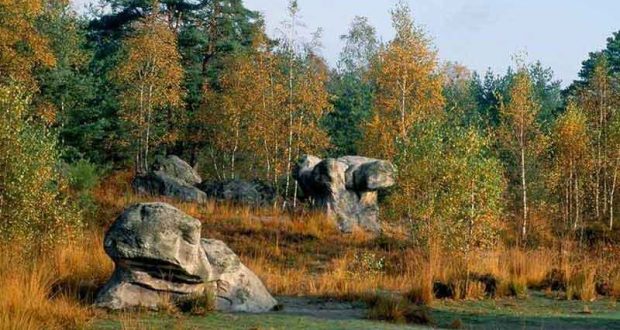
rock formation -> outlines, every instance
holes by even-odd
[[[139,307],[157,309],[164,297],[181,298],[190,295],[198,295],[213,292],[217,300],[217,309],[226,311],[261,312],[271,310],[277,303],[271,296],[262,283],[238,258],[222,241],[200,239],[201,223],[166,203],[144,203],[129,207],[116,220],[107,232],[104,243],[105,251],[115,262],[115,270],[111,278],[98,295],[96,302],[97,306],[115,310]]]
[[[157,157],[149,172],[135,177],[132,183],[133,188],[139,193],[144,194],[167,196],[188,202],[204,203],[207,199],[207,195],[195,186],[201,182],[201,178],[195,170],[188,164],[177,156],[171,155],[166,157]]]
[[[356,156],[348,156],[337,158],[328,158],[323,160],[312,155],[304,155],[296,164],[293,175],[305,195],[311,199],[314,205],[325,209],[329,215],[334,217],[341,231],[350,233],[356,225],[373,232],[381,231],[377,218],[378,211],[377,192],[393,185],[395,170],[392,164],[386,161]]]
[[[217,278],[216,283],[216,305],[218,310],[237,312],[243,312],[264,311],[270,309],[276,305],[276,302],[264,286],[260,279],[240,261],[237,255],[222,241],[210,239],[202,239],[202,245],[213,270],[213,277]]]
[[[209,182],[206,181],[197,186],[206,193],[208,197],[223,201],[230,201],[236,203],[254,205],[270,205],[275,200],[275,190],[271,186],[259,181],[247,181],[237,179]]]

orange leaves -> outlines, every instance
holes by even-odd
[[[138,171],[145,170],[148,165],[148,156],[149,148],[164,143],[172,143],[178,136],[179,123],[184,119],[181,112],[184,94],[183,86],[183,69],[181,65],[181,56],[178,51],[175,33],[160,19],[156,11],[137,23],[135,33],[122,42],[126,57],[113,74],[115,79],[122,87],[120,98],[123,119],[130,124],[133,142],[136,152],[136,167]]]
[[[36,87],[31,71],[37,66],[49,67],[55,65],[55,58],[49,46],[49,42],[36,30],[35,21],[43,12],[44,0],[19,1],[7,0],[0,0],[0,75],[5,79],[13,79],[25,84],[32,88]]]
[[[576,160],[578,159],[585,160],[589,149],[589,138],[587,130],[587,119],[584,113],[579,109],[575,103],[571,101],[567,106],[566,112],[557,120],[554,131],[555,139],[555,144],[558,150],[558,157],[562,158],[568,164],[569,159]]]
[[[374,64],[372,69],[377,89],[376,97],[373,111],[375,115],[372,122],[367,122],[364,128],[367,139],[361,147],[366,155],[382,158],[391,159],[395,156],[397,142],[409,140],[408,133],[413,124],[420,121],[438,116],[441,112],[444,102],[442,94],[442,80],[438,70],[437,55],[424,35],[414,24],[408,8],[401,5],[392,13],[393,24],[397,30],[397,37],[388,44],[386,48],[380,51],[378,59]],[[381,134],[372,131],[380,128]]]

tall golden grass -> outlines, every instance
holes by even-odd
[[[467,257],[435,248],[423,251],[412,247],[403,228],[386,228],[386,234],[377,238],[360,231],[343,236],[323,214],[308,211],[290,214],[271,208],[253,208],[212,201],[201,205],[177,202],[169,199],[134,195],[129,186],[130,172],[119,172],[108,178],[92,192],[100,208],[99,214],[81,238],[33,255],[22,255],[27,242],[14,242],[0,246],[0,329],[48,329],[81,328],[103,312],[94,310],[91,306],[96,292],[110,276],[114,266],[102,249],[104,229],[130,204],[149,201],[167,201],[203,222],[203,236],[224,240],[262,280],[274,295],[317,296],[341,299],[370,301],[385,292],[400,295],[412,303],[431,304],[435,298],[434,286],[439,282],[452,287],[454,299],[481,299],[485,297],[485,288],[482,283],[470,280],[468,274],[491,275],[498,283],[496,295],[527,295],[528,288],[542,289],[549,280],[549,274],[559,273],[564,281],[566,298],[588,300],[596,298],[595,283],[606,282],[611,296],[620,297],[620,278],[616,261],[617,251],[588,251],[574,246],[528,250],[499,246],[491,251],[471,251]],[[401,313],[401,303],[377,304],[377,312]],[[122,318],[123,326],[130,327],[137,321],[130,315]]]
[[[44,251],[32,256],[21,255],[25,242],[1,246],[0,259],[0,329],[63,329],[84,327],[96,312],[90,306],[95,292],[112,272],[112,263],[103,251],[101,231],[94,231],[75,242],[62,244],[49,251]]]
[[[382,242],[360,231],[344,236],[322,214],[311,212],[296,214],[284,213],[270,207],[254,208],[211,201],[202,205],[176,202],[165,198],[137,196],[132,193],[129,184],[131,172],[120,172],[109,178],[94,193],[98,201],[114,214],[107,216],[109,222],[129,204],[150,200],[169,202],[203,222],[203,236],[221,239],[230,245],[247,265],[262,278],[269,289],[276,295],[309,295],[353,299],[378,290],[392,291],[407,294],[416,302],[429,303],[433,300],[433,283],[438,282],[452,284],[455,298],[478,299],[484,297],[484,287],[479,283],[470,281],[467,274],[489,274],[498,281],[497,295],[526,295],[528,288],[541,288],[554,269],[565,274],[566,286],[576,294],[567,295],[568,298],[592,299],[595,278],[593,274],[605,273],[601,270],[616,267],[608,260],[566,244],[563,249],[542,248],[530,250],[500,246],[493,250],[473,251],[465,258],[460,254],[447,252],[437,248],[424,252],[411,247],[404,240],[406,229],[395,227],[386,228],[387,235],[381,238]],[[357,255],[368,252],[385,261],[382,269],[370,272],[366,269],[352,269]],[[609,277],[605,279],[620,292],[620,280]],[[589,269],[589,274],[582,274],[584,269]]]

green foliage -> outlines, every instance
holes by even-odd
[[[363,136],[360,125],[369,115],[373,100],[373,88],[371,84],[353,73],[346,73],[342,75],[333,75],[330,81],[329,88],[331,96],[330,100],[334,108],[325,118],[324,125],[329,133],[333,147],[329,152],[332,156],[353,155],[358,154],[357,147]]]
[[[86,192],[94,188],[99,182],[104,172],[99,166],[84,159],[81,159],[76,162],[65,165],[70,188],[79,192]]]
[[[374,87],[368,76],[368,71],[372,62],[376,57],[379,47],[375,29],[369,23],[367,18],[358,16],[354,18],[348,34],[341,36],[341,40],[345,42],[344,48],[340,55],[338,69],[332,73],[328,87],[331,96],[330,100],[335,109],[325,117],[324,126],[328,129],[333,147],[329,152],[332,156],[353,155],[358,154],[357,147],[363,136],[360,124],[369,117],[373,102]]]
[[[431,121],[414,125],[410,138],[411,142],[402,148],[395,161],[399,175],[398,179],[399,185],[398,191],[390,196],[391,215],[401,219],[408,219],[418,244],[427,247],[434,244],[450,249],[465,252],[474,247],[487,247],[496,241],[502,208],[502,194],[504,185],[500,163],[489,153],[489,141],[470,128],[448,127],[442,122]]]
[[[4,239],[24,239],[42,243],[52,242],[71,234],[80,227],[81,220],[79,214],[68,199],[61,192],[65,184],[57,172],[58,155],[56,139],[50,130],[41,124],[31,119],[29,107],[29,98],[21,88],[13,86],[0,86],[0,188],[0,236]]]
[[[94,198],[92,195],[92,191],[99,183],[107,169],[85,159],[81,159],[73,163],[63,163],[62,171],[62,175],[67,178],[68,186],[72,196],[76,201],[78,206],[83,214],[94,215],[98,208]]]
[[[580,80],[575,81],[567,90],[571,91],[578,87],[582,86],[590,80],[592,76],[597,63],[601,58],[605,58],[609,64],[608,69],[609,76],[616,76],[620,75],[620,31],[618,31],[613,33],[611,37],[607,38],[607,43],[605,49],[598,51],[590,52],[588,59],[582,62],[582,67],[579,73]]]

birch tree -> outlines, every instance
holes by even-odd
[[[178,109],[182,108],[183,91],[182,87],[183,71],[180,63],[181,59],[177,49],[177,42],[175,34],[166,22],[160,18],[157,10],[158,6],[155,2],[153,12],[136,24],[134,33],[123,42],[125,57],[114,73],[114,77],[122,88],[120,98],[122,119],[128,124],[133,140],[129,142],[134,146],[135,168],[136,173],[142,173],[148,170],[149,152],[162,143],[176,140],[178,131],[176,126],[182,117]]]
[[[398,144],[405,142],[408,138],[408,132],[415,123],[440,114],[444,101],[442,94],[442,80],[438,68],[437,54],[431,47],[430,42],[421,29],[415,25],[409,8],[404,2],[400,2],[392,12],[392,23],[396,33],[395,38],[383,49],[379,51],[378,59],[373,66],[373,75],[376,85],[376,94],[371,117],[363,126],[365,139],[361,148],[363,154],[370,156],[387,159],[393,159],[397,152]]]
[[[594,159],[593,182],[594,208],[596,218],[600,221],[607,218],[610,231],[613,227],[613,211],[617,181],[618,161],[618,150],[620,143],[617,137],[617,122],[620,111],[618,110],[620,93],[618,91],[618,82],[609,73],[609,65],[605,56],[601,56],[596,59],[592,72],[587,82],[577,93],[581,106],[587,114],[589,128],[593,134],[592,154]]]
[[[502,121],[500,129],[500,135],[503,139],[503,143],[512,154],[518,163],[518,175],[520,183],[521,213],[520,235],[524,242],[527,236],[528,224],[528,172],[531,160],[530,157],[534,157],[537,151],[540,133],[536,120],[540,107],[535,98],[530,77],[528,71],[523,67],[518,70],[514,78],[508,92],[508,100],[500,100],[500,114]]]
[[[557,120],[553,129],[553,144],[556,156],[552,174],[555,190],[561,205],[561,213],[565,230],[569,229],[576,230],[579,225],[583,225],[583,215],[585,207],[585,200],[586,185],[589,181],[590,159],[589,151],[590,147],[590,142],[586,116],[576,103],[570,101],[567,106],[566,112]]]

